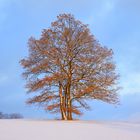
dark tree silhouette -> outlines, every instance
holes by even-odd
[[[18,113],[6,114],[2,112],[0,112],[0,119],[22,119],[24,117],[22,115]]]
[[[112,50],[102,46],[99,43],[95,38],[90,32],[88,26],[77,20],[70,14],[62,14],[57,16],[57,20],[51,24],[51,27],[43,30],[40,39],[36,39],[32,37],[29,40],[28,46],[29,48],[29,56],[26,58],[19,61],[25,70],[23,74],[27,81],[26,87],[28,90],[28,92],[35,92],[39,93],[39,94],[28,100],[27,103],[32,104],[37,103],[44,106],[46,110],[52,113],[60,113],[62,119],[67,120],[73,120],[72,114],[80,115],[82,114],[81,110],[82,108],[89,109],[89,107],[86,101],[95,99],[103,101],[112,104],[116,104],[118,101],[117,91],[118,89],[117,84],[118,76],[115,71],[115,65],[112,59],[113,54]]]

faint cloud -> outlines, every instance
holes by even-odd
[[[123,88],[123,90],[121,92],[122,95],[131,94],[137,94],[135,93],[140,94],[140,79],[139,81],[140,77],[140,73],[130,73],[132,74],[125,76],[127,77],[124,77],[121,83],[121,85]]]
[[[135,122],[140,122],[140,112],[136,112],[132,114],[128,117],[128,121]]]
[[[0,26],[6,19],[6,14],[5,13],[1,13],[1,10],[0,13]]]
[[[104,1],[101,7],[99,14],[99,16],[103,17],[107,16],[110,12],[112,12],[115,7],[116,3],[114,0],[108,0]]]
[[[0,26],[2,26],[5,21],[7,18],[8,11],[7,13],[7,11],[9,6],[14,2],[16,1],[14,0],[0,0]],[[2,27],[0,27],[0,28],[1,28]]]
[[[112,0],[101,0],[97,1],[95,0],[94,8],[93,8],[92,12],[91,12],[89,17],[85,20],[85,23],[87,23],[91,25],[93,24],[93,20],[95,23],[95,18],[97,23],[102,21],[108,17],[114,10],[115,9],[117,4],[116,1]]]
[[[5,10],[5,8],[7,4],[8,0],[0,0],[0,24],[1,26],[6,19],[6,15],[7,17]]]
[[[7,76],[4,74],[0,74],[0,85],[1,85],[7,82],[8,80],[8,76]]]
[[[118,0],[118,7],[119,5],[122,6],[124,9],[129,10],[136,10],[140,11],[140,0]]]

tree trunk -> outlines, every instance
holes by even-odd
[[[60,104],[61,118],[63,120],[67,120],[67,117],[65,113],[64,106],[64,98],[62,94],[62,86],[60,82],[59,83],[59,92],[60,100]]]
[[[66,85],[64,92],[64,108],[66,116],[67,116],[67,87]]]
[[[67,92],[67,118],[68,120],[72,120],[72,107],[71,100],[70,89],[70,85],[71,87],[70,83],[68,83]]]
[[[72,115],[72,107],[71,100],[72,99],[68,98],[68,120],[73,120]]]

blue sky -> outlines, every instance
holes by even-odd
[[[99,40],[101,44],[113,49],[114,51],[114,59],[117,66],[117,70],[121,76],[120,80],[120,84],[123,88],[120,92],[120,97],[121,105],[117,107],[103,103],[95,101],[91,103],[92,111],[86,112],[82,119],[117,120],[140,120],[140,60],[139,62],[140,54],[140,0],[73,0],[69,1],[61,0],[50,0],[52,1],[44,0],[0,0],[0,71],[0,110],[7,113],[18,112],[29,118],[33,117],[34,118],[50,118],[50,115],[45,113],[45,112],[37,107],[31,107],[26,105],[25,102],[28,97],[24,88],[25,82],[20,75],[23,71],[19,64],[19,60],[27,55],[27,41],[30,36],[39,37],[42,29],[49,27],[51,22],[55,20],[57,15],[61,13],[69,13],[73,14],[76,18],[82,21],[83,23],[88,24],[91,31],[95,36],[97,40]]]

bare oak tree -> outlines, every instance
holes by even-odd
[[[25,70],[23,74],[27,81],[26,87],[29,93],[32,92],[37,92],[38,94],[32,98],[28,99],[27,103],[32,104],[39,104],[43,106],[48,111],[52,113],[60,113],[62,120],[73,120],[73,114],[78,115],[82,114],[81,108],[89,109],[87,102],[89,100],[93,100],[97,99],[111,104],[116,104],[118,101],[117,89],[118,90],[117,84],[118,76],[115,71],[115,65],[112,59],[113,54],[112,50],[102,46],[99,43],[95,38],[90,32],[87,25],[85,25],[78,20],[77,20],[70,14],[60,14],[55,22],[52,22],[51,27],[43,30],[40,39],[36,39],[32,37],[29,40],[28,46],[29,48],[29,56],[26,58],[19,61]]]

